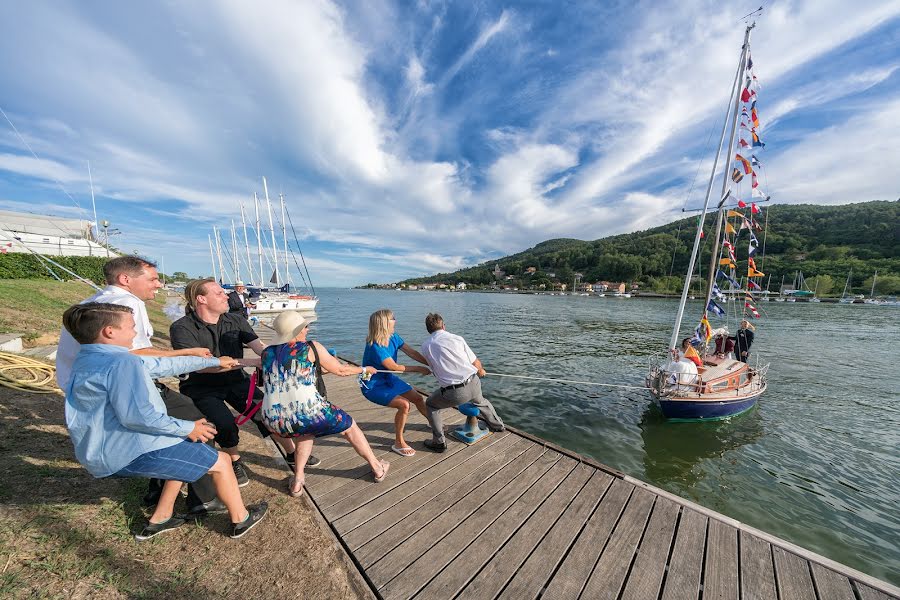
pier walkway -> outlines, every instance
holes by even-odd
[[[517,430],[492,434],[470,447],[448,437],[449,449],[437,455],[421,445],[431,434],[425,418],[411,412],[406,439],[417,452],[411,459],[391,453],[394,410],[380,407],[363,399],[355,378],[326,377],[329,400],[350,413],[365,433],[377,455],[392,462],[386,481],[374,485],[369,469],[340,436],[317,439],[314,453],[323,460],[319,467],[307,469],[306,491],[378,599],[468,599],[649,599],[874,600],[900,597],[900,589]]]

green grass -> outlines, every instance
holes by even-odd
[[[76,281],[65,282],[34,280],[0,280],[0,333],[21,333],[26,343],[33,342],[42,336],[55,335],[60,331],[63,312],[70,306],[81,301],[95,293],[95,290],[86,284]],[[154,300],[147,303],[148,313],[157,337],[167,341],[170,320],[161,312],[167,298],[161,294]]]

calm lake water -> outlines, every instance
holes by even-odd
[[[900,584],[900,378],[897,349],[900,338],[900,307],[859,305],[762,303],[753,352],[771,362],[769,387],[756,409],[728,421],[708,423],[666,423],[652,404],[648,392],[486,377],[483,390],[506,422],[693,501],[894,584]],[[395,311],[397,332],[415,348],[425,339],[424,316],[433,310],[442,313],[449,331],[463,335],[490,372],[635,385],[642,385],[649,361],[668,344],[677,303],[672,300],[470,293],[408,292],[333,289],[320,291],[319,316],[311,335],[350,359],[361,360],[369,313],[385,307]],[[699,301],[689,303],[685,320],[691,328],[702,306]],[[429,390],[434,386],[434,378],[412,375],[406,380]]]

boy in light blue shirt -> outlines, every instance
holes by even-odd
[[[151,377],[150,368],[154,377],[171,376],[211,367],[241,368],[233,358],[155,357],[145,365],[142,358],[129,352],[136,332],[132,308],[115,304],[87,303],[70,307],[63,316],[63,325],[82,346],[74,362],[72,375],[66,391],[65,416],[77,459],[94,476],[100,478],[110,476],[156,478],[166,480],[161,496],[147,526],[135,539],[144,540],[179,526],[187,520],[174,515],[174,504],[183,481],[192,483],[207,473],[211,475],[218,496],[226,506],[232,521],[231,538],[240,537],[262,519],[267,509],[267,503],[244,507],[229,456],[203,444],[215,435],[216,429],[203,419],[192,422],[170,417]]]

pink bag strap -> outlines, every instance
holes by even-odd
[[[249,421],[262,406],[262,401],[253,404],[254,392],[256,386],[258,370],[254,370],[251,376],[245,410],[242,414],[235,418],[235,423],[239,426],[244,424]]]

